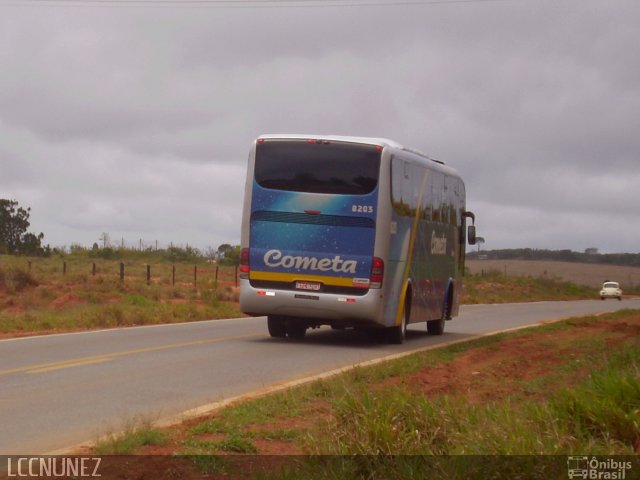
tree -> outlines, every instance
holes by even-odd
[[[223,244],[218,247],[218,262],[223,265],[238,265],[240,257],[240,246],[232,246],[229,244]]]
[[[42,248],[41,243],[44,237],[43,233],[36,235],[27,231],[30,225],[29,218],[31,208],[25,209],[19,206],[16,200],[0,199],[0,253],[41,255],[45,253],[45,249]]]
[[[230,244],[226,243],[220,245],[217,250],[217,256],[219,260],[224,259],[227,254],[227,253],[231,252],[233,248]]]

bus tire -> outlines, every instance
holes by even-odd
[[[406,337],[406,332],[408,320],[410,312],[410,305],[408,301],[405,301],[405,306],[403,314],[401,318],[401,324],[397,326],[390,327],[386,329],[386,339],[388,343],[393,344],[403,344]]]
[[[305,337],[307,327],[303,323],[302,325],[298,324],[289,324],[287,327],[287,336],[291,339],[301,339]]]
[[[432,320],[427,321],[427,330],[428,334],[433,335],[442,335],[444,332],[445,324],[445,320],[450,316],[451,306],[450,299],[450,295],[447,295],[447,300],[442,312],[440,319]]]
[[[268,331],[271,337],[276,338],[285,338],[287,334],[286,326],[283,321],[281,317],[273,316],[268,316],[267,319],[268,327]]]
[[[427,321],[427,330],[428,334],[433,335],[441,335],[444,333],[445,319],[438,319],[436,320],[431,320]]]

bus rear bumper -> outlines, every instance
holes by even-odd
[[[383,317],[383,291],[378,289],[371,289],[363,296],[352,296],[339,294],[273,289],[260,289],[252,287],[248,280],[240,280],[240,310],[247,314],[257,316],[274,316],[293,317],[308,320],[309,325],[378,326],[384,326]]]

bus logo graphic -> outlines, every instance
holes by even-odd
[[[290,269],[308,270],[317,271],[332,271],[338,273],[349,273],[356,274],[357,261],[353,260],[343,260],[338,254],[332,258],[326,258],[308,257],[284,255],[280,250],[273,249],[266,252],[264,256],[264,264],[270,267],[280,267]]]
[[[588,478],[589,464],[589,460],[587,456],[569,456],[567,460],[568,475],[569,479],[577,478],[586,479]]]

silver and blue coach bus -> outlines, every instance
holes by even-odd
[[[269,333],[273,337],[302,338],[307,329],[327,325],[337,328],[359,328],[381,333],[392,343],[404,342],[407,324],[425,321],[429,334],[443,334],[445,322],[458,314],[464,267],[466,242],[475,244],[475,226],[465,224],[475,216],[465,208],[465,185],[455,170],[438,161],[386,139],[334,136],[296,135],[263,135],[254,142],[249,155],[241,233],[240,306],[243,312],[256,316],[267,316]]]

